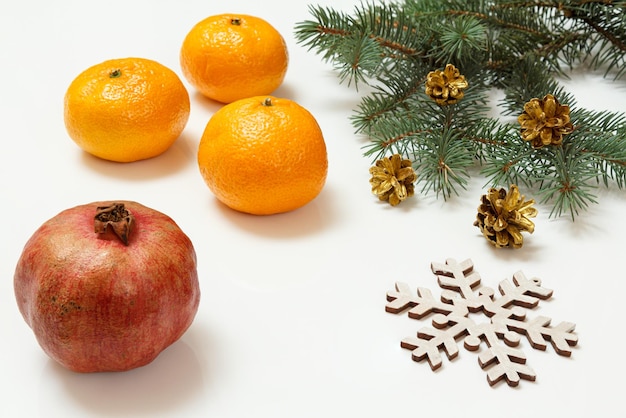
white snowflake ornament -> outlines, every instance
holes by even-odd
[[[425,327],[419,330],[416,337],[407,337],[402,340],[401,347],[412,350],[412,359],[418,362],[426,359],[433,371],[442,366],[441,351],[445,352],[449,360],[455,359],[459,352],[457,341],[463,338],[465,348],[470,351],[478,351],[483,341],[488,348],[477,356],[481,368],[486,370],[488,383],[492,386],[504,379],[509,386],[517,386],[521,379],[534,381],[537,375],[526,363],[525,353],[517,348],[524,335],[534,349],[546,350],[548,340],[560,356],[571,356],[571,348],[577,344],[578,336],[574,333],[575,323],[562,322],[551,328],[551,318],[541,316],[526,321],[526,310],[535,308],[540,300],[550,299],[553,292],[541,286],[541,282],[538,278],[527,279],[522,272],[514,273],[512,281],[504,280],[499,283],[500,297],[496,297],[493,289],[480,286],[481,278],[473,268],[473,262],[469,259],[459,263],[452,258],[443,263],[431,263],[431,270],[437,277],[439,286],[442,290],[440,300],[435,299],[429,289],[418,287],[416,295],[405,283],[396,283],[395,290],[387,293],[386,312],[397,314],[408,310],[409,318],[420,319],[432,314],[432,327]],[[476,323],[468,314],[482,312],[490,321]]]

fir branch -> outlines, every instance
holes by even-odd
[[[571,107],[576,106],[576,101],[573,95],[565,91],[544,63],[532,56],[527,56],[518,62],[515,71],[510,71],[500,77],[498,81],[498,86],[504,90],[505,96],[501,103],[503,115],[517,115],[522,112],[524,104],[531,99],[537,97],[542,97],[546,94],[552,94],[559,99],[562,103],[566,103]]]
[[[351,16],[345,13],[330,8],[316,7],[309,5],[309,12],[315,20],[307,20],[296,24],[295,29],[295,35],[296,41],[309,49],[322,54],[323,61],[330,61],[340,58],[336,50],[337,46],[343,43],[345,38],[351,34],[351,28],[353,20]]]
[[[411,57],[422,57],[426,53],[423,48],[424,42],[418,34],[425,32],[414,25],[410,19],[397,12],[402,10],[393,4],[385,5],[366,4],[356,8],[353,16],[327,8],[309,6],[310,13],[318,20],[306,20],[295,25],[295,39],[309,49],[321,54],[324,61],[330,61],[339,72],[341,81],[355,82],[355,85],[368,79],[374,80],[382,72],[394,71],[395,62],[407,60]]]
[[[468,168],[474,165],[474,161],[464,145],[463,141],[459,140],[458,133],[453,130],[447,129],[442,132],[432,132],[424,137],[423,145],[420,149],[418,154],[413,155],[415,162],[415,168],[418,175],[417,182],[422,184],[422,192],[434,191],[437,196],[442,195],[445,200],[453,194],[459,195],[459,186],[465,190],[469,176]]]
[[[349,36],[354,37],[354,41],[350,44],[340,44],[335,51],[342,57],[342,62],[336,66],[340,79],[343,83],[346,79],[349,86],[353,81],[357,86],[359,82],[365,82],[376,74],[382,63],[382,56],[379,45],[370,37],[362,36],[358,31]]]
[[[596,180],[608,187],[610,180],[614,181],[620,189],[626,187],[626,114],[604,111],[600,112],[583,110],[578,110],[571,116],[577,128],[572,135],[572,140],[580,142],[580,152],[585,155],[587,162],[596,172]]]
[[[378,160],[387,155],[399,154],[407,158],[414,155],[419,155],[418,149],[423,148],[422,141],[423,136],[431,133],[430,127],[417,127],[407,118],[394,118],[377,126],[373,126],[369,134],[370,144],[363,147],[365,156],[372,158],[372,162]]]
[[[605,76],[609,74],[612,70],[617,69],[615,77],[619,79],[624,73],[624,69],[626,49],[626,1],[570,1],[567,7],[568,16],[576,29],[587,37],[588,48],[587,53],[592,65],[595,69],[605,67]]]
[[[377,5],[372,3],[369,7],[355,9],[356,20],[363,31],[385,50],[384,56],[393,59],[405,59],[412,56],[417,56],[424,52],[419,42],[418,29],[408,17],[404,15],[400,9],[394,3],[386,5],[386,4]]]
[[[528,163],[532,161],[533,150],[525,143],[519,139],[519,128],[512,124],[505,124],[494,120],[489,124],[483,127],[485,131],[482,136],[489,139],[484,142],[481,172],[488,179],[487,184],[492,187],[499,186],[507,187],[512,184],[523,185],[527,187],[532,187],[534,183],[532,176],[532,166]]]
[[[379,79],[379,84],[373,87],[373,92],[369,95],[363,97],[354,114],[350,119],[357,133],[367,134],[372,131],[372,126],[383,120],[396,119],[403,112],[410,112],[415,106],[410,103],[415,101],[418,94],[423,91],[423,84],[425,80],[425,74],[421,77],[416,76],[418,72],[424,72],[414,68],[409,68],[398,73],[393,72],[385,79]],[[406,74],[414,74],[414,76],[407,80]]]
[[[356,131],[371,140],[362,148],[365,156],[376,159],[396,153],[412,160],[424,192],[433,192],[445,199],[465,187],[471,166],[477,162],[482,165],[480,172],[491,185],[521,184],[538,190],[543,203],[552,203],[551,216],[571,215],[572,219],[596,199],[594,192],[597,185],[626,187],[626,127],[624,112],[593,112],[577,106],[574,97],[561,86],[556,77],[566,75],[566,68],[588,61],[594,69],[602,67],[617,78],[626,73],[626,2],[603,0],[401,0],[388,3],[361,3],[349,15],[329,8],[309,7],[314,19],[297,24],[295,31],[298,42],[319,54],[334,66],[342,82],[368,83],[374,91],[363,97],[351,120]],[[572,109],[573,132],[560,145],[535,149],[520,138],[519,125],[488,117],[487,93],[494,88],[503,89],[504,97],[499,104],[503,115],[519,116],[529,100],[551,94]],[[430,71],[443,69],[449,63],[461,70],[470,85],[462,99],[451,105],[437,103],[425,94],[424,83]]]
[[[489,109],[486,102],[486,87],[480,84],[476,84],[467,90],[465,98],[456,104],[447,106],[439,106],[421,90],[401,91],[402,100],[388,102],[380,93],[364,98],[357,113],[352,119],[355,126],[370,137],[371,143],[364,148],[366,156],[371,156],[375,162],[383,156],[397,153],[413,159],[419,182],[423,183],[423,191],[431,190],[447,198],[453,193],[457,194],[460,188],[465,188],[468,168],[481,155],[484,144],[490,139],[480,138],[481,125],[495,122],[491,119],[486,122],[485,115]],[[396,103],[401,103],[400,107],[391,107]],[[455,139],[454,143],[450,144],[451,138]]]
[[[566,143],[561,146],[542,149],[540,152],[543,162],[550,162],[544,166],[543,174],[536,174],[535,179],[539,185],[538,192],[541,197],[540,203],[552,202],[553,206],[549,216],[561,217],[564,213],[569,213],[572,220],[591,203],[597,203],[596,197],[593,193],[594,185],[589,181],[597,177],[597,172],[587,162],[584,153],[577,152],[579,148],[571,143]]]

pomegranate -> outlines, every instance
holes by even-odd
[[[52,358],[68,369],[79,372],[123,371],[149,364],[167,347],[179,339],[191,324],[198,310],[200,295],[195,251],[191,241],[172,219],[163,213],[131,201],[96,202],[67,209],[44,223],[27,242],[17,264],[14,279],[15,295],[19,309],[43,350]]]

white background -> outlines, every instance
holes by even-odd
[[[536,416],[551,412],[570,417],[616,417],[623,411],[624,335],[622,328],[626,287],[624,252],[626,193],[614,187],[598,190],[599,202],[572,222],[569,218],[548,219],[549,206],[540,205],[535,230],[521,250],[498,250],[489,246],[472,224],[486,180],[475,176],[466,191],[446,202],[431,195],[419,195],[395,208],[380,203],[370,192],[368,169],[372,162],[361,155],[366,140],[355,135],[349,120],[363,93],[340,83],[331,66],[293,41],[294,23],[310,18],[306,1],[166,1],[92,2],[60,1],[3,1],[0,24],[0,118],[2,122],[0,270],[0,417],[168,416],[183,417],[471,416],[494,417]],[[133,56],[155,59],[181,75],[177,54],[185,34],[198,20],[221,12],[240,12],[264,17],[286,38],[291,58],[286,81],[274,94],[294,100],[313,112],[322,128],[328,145],[329,169],[327,184],[317,199],[298,211],[264,218],[235,213],[217,202],[202,181],[196,165],[196,149],[205,124],[220,105],[200,97],[190,86],[191,116],[184,133],[168,152],[151,160],[127,164],[104,162],[83,153],[66,135],[61,106],[66,88],[79,71],[106,59]],[[150,365],[130,372],[81,375],[64,370],[43,353],[18,311],[13,294],[12,274],[24,243],[41,223],[68,207],[106,199],[132,199],[170,215],[193,240],[198,257],[202,296],[199,312],[189,331]],[[533,350],[525,339],[521,345],[538,377],[535,382],[524,381],[515,389],[502,383],[490,388],[475,356],[461,347],[460,356],[433,373],[427,363],[412,362],[410,351],[400,348],[400,340],[430,323],[384,312],[386,292],[399,280],[440,293],[429,263],[472,258],[485,286],[493,287],[519,270],[554,290],[554,297],[528,313],[576,323],[580,342],[569,359],[557,355],[550,345],[545,352]],[[567,83],[583,107],[626,110],[626,82],[603,79],[602,74],[578,68]],[[318,2],[349,11],[356,4],[350,0]]]

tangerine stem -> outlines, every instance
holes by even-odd
[[[272,99],[269,97],[267,97],[263,102],[263,106],[273,106]]]
[[[114,69],[109,75],[110,78],[119,78],[122,74],[122,73],[121,69]]]
[[[231,24],[234,25],[239,26],[241,23],[241,19],[239,18],[232,18],[231,20]]]

